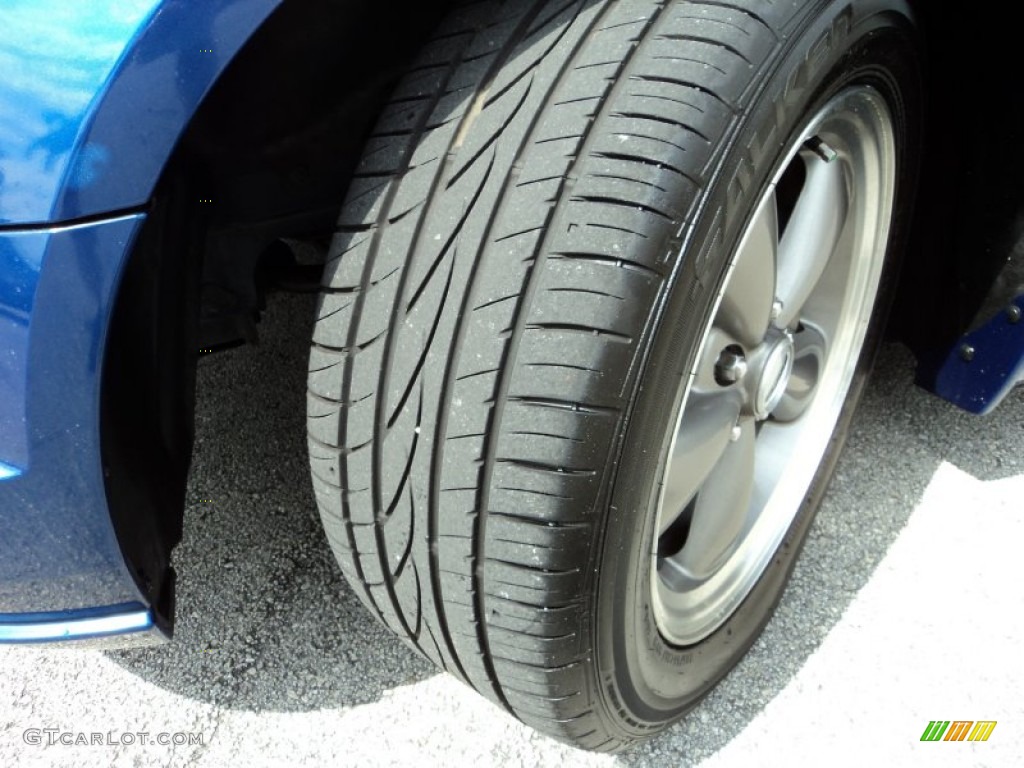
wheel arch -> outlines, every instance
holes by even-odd
[[[926,128],[918,197],[907,261],[894,306],[892,335],[909,346],[919,363],[918,383],[933,390],[936,373],[962,335],[1008,304],[1014,295],[991,297],[994,282],[1015,253],[1020,270],[1020,242],[1024,236],[1024,198],[1020,193],[1020,179],[1024,173],[1024,104],[1017,95],[1019,82],[1018,69],[1011,56],[1016,44],[1013,28],[989,14],[961,10],[923,0],[910,0],[923,34],[926,56]],[[985,93],[1007,94],[1005,99],[986,99]]]
[[[124,253],[104,348],[100,412],[103,464],[109,510],[125,560],[139,587],[167,627],[173,618],[172,550],[181,539],[187,477],[192,453],[196,362],[203,348],[245,340],[223,332],[225,323],[207,323],[212,292],[203,289],[213,279],[239,299],[236,316],[254,318],[261,308],[262,292],[255,285],[265,251],[284,237],[329,234],[365,131],[404,57],[388,62],[384,45],[354,69],[337,71],[359,54],[353,43],[393,32],[400,45],[428,32],[437,7],[420,9],[389,30],[386,9],[367,0],[223,0],[212,4],[165,3],[125,59],[122,75],[108,90],[82,142],[122,147],[110,157],[109,178],[96,188],[63,191],[53,209],[61,218],[77,220],[104,210],[145,209],[148,217],[133,245]],[[221,53],[185,76],[176,74],[168,44],[207,48],[201,30],[215,29],[219,17],[226,32],[216,38]],[[175,31],[179,24],[190,28],[184,37]]]
[[[117,65],[91,107],[89,120],[80,132],[61,184],[54,198],[50,218],[57,221],[76,220],[112,211],[141,207],[149,201],[177,143],[211,89],[264,21],[283,0],[217,0],[200,4],[167,0],[158,4],[121,55]]]

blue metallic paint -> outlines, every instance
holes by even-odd
[[[6,351],[0,357],[0,461],[18,475],[28,467],[27,431],[28,427],[25,406],[28,378],[27,362],[31,319],[42,262],[48,239],[46,232],[15,232],[0,236],[0,347]]]
[[[54,197],[75,158],[79,133],[93,110],[95,102],[120,61],[126,47],[158,4],[158,0],[103,0],[87,3],[28,0],[6,1],[0,9],[0,70],[4,75],[0,85],[0,223],[48,220]],[[69,182],[85,186],[95,179],[104,160],[102,153],[93,148],[79,155],[77,177],[69,177]]]
[[[144,216],[137,214],[89,224],[27,233],[0,232],[0,252],[6,259],[28,255],[32,267],[18,284],[24,291],[3,293],[4,320],[0,327],[0,349],[14,350],[15,365],[4,365],[0,431],[0,460],[22,472],[0,482],[0,613],[64,610],[141,601],[140,593],[126,567],[108,514],[101,464],[99,424],[100,381],[104,342],[122,266]],[[9,298],[31,293],[31,318],[8,306]]]
[[[130,211],[145,206],[174,147],[207,92],[238,51],[282,0],[102,0],[70,4],[63,0],[5,0],[0,13],[0,265],[0,623],[10,625],[12,615],[40,611],[92,610],[91,606],[145,605],[124,560],[107,509],[101,463],[99,424],[100,383],[106,335],[120,277],[143,216]],[[101,218],[106,213],[111,219],[67,227],[46,223]]]
[[[139,603],[119,605],[80,611],[57,613],[37,613],[10,615],[0,614],[0,643],[43,643],[72,640],[92,640],[112,635],[126,635],[134,633],[151,633],[154,629],[152,613]]]
[[[136,207],[148,201],[162,169],[200,101],[246,41],[282,0],[99,0],[87,3],[69,3],[64,0],[7,0],[0,8],[0,183],[0,225],[64,221]]]
[[[990,413],[1016,385],[1024,383],[1024,320],[1019,319],[1024,312],[1024,296],[1020,296],[1012,303],[1020,312],[1014,320],[1008,311],[1001,312],[980,328],[965,336],[949,352],[935,379],[934,393],[972,413],[981,414]]]

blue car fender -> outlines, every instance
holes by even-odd
[[[0,641],[42,641],[128,632],[151,633],[158,622],[149,599],[126,564],[107,507],[102,466],[99,415],[103,353],[120,279],[163,168],[203,99],[245,43],[279,5],[281,0],[100,0],[83,4],[52,0],[10,0],[0,8],[0,196]]]

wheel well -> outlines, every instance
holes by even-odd
[[[395,80],[443,12],[445,3],[419,3],[396,14],[391,4],[359,0],[288,0],[257,31],[220,78],[190,122],[157,185],[145,223],[123,271],[104,354],[101,424],[104,473],[111,515],[125,559],[143,593],[169,627],[173,617],[173,572],[170,553],[181,537],[187,475],[192,451],[196,361],[202,351],[252,340],[266,291],[273,287],[279,270],[295,272],[283,240],[294,238],[327,241],[366,134]],[[301,274],[318,282],[320,265],[312,264]]]
[[[1011,25],[1002,24],[990,14],[969,11],[922,0],[912,2],[921,22],[927,61],[927,113],[924,157],[908,261],[895,304],[893,334],[912,349],[920,365],[919,381],[928,384],[929,370],[945,357],[951,345],[975,322],[996,277],[1024,233],[1024,197],[1020,192],[1020,180],[1024,175],[1024,126],[1017,89],[1017,66],[1008,58],[1016,43]],[[1006,99],[986,98],[985,94],[1006,94]]]
[[[101,409],[104,467],[111,514],[125,556],[143,592],[169,621],[172,605],[170,552],[180,539],[186,480],[191,453],[195,363],[201,351],[252,340],[265,293],[286,276],[316,277],[317,264],[298,271],[282,241],[292,238],[326,242],[366,134],[391,87],[447,7],[448,1],[401,6],[367,0],[287,0],[245,45],[196,112],[162,175],[144,227],[123,274],[105,352]],[[910,253],[896,302],[893,330],[923,361],[963,333],[981,304],[991,280],[1020,234],[1019,180],[1024,174],[1024,125],[1017,102],[973,99],[971,90],[982,80],[990,91],[1014,94],[1014,67],[1002,60],[1012,49],[1011,26],[994,23],[988,14],[955,13],[923,0],[912,1],[923,25],[930,72],[925,161]]]

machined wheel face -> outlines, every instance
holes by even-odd
[[[892,119],[882,95],[867,85],[846,88],[823,106],[794,139],[760,200],[734,254],[693,367],[680,383],[679,408],[662,483],[650,563],[652,604],[658,630],[669,644],[690,646],[709,636],[732,614],[756,584],[797,513],[827,449],[856,370],[878,290],[888,240],[897,163]]]

